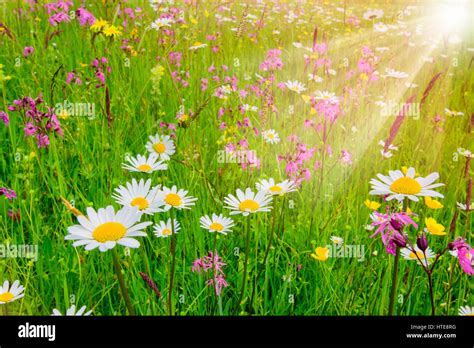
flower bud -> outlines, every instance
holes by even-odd
[[[403,228],[403,224],[400,222],[396,220],[392,219],[390,220],[390,224],[393,229],[397,231],[401,231]]]
[[[426,233],[422,233],[421,235],[417,237],[417,239],[416,243],[418,247],[421,251],[425,251],[428,247],[428,241],[425,234]]]
[[[406,237],[403,235],[399,233],[394,233],[392,237],[393,242],[399,247],[402,248],[406,247],[407,242],[406,241]]]

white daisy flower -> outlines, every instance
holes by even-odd
[[[306,91],[306,89],[305,85],[298,81],[292,81],[288,80],[285,84],[288,89],[299,94],[302,92]]]
[[[391,158],[393,155],[392,151],[398,151],[398,147],[391,144],[388,146],[388,150],[386,152],[384,151],[385,143],[383,140],[380,140],[378,144],[381,146],[382,146],[382,148],[380,152],[384,158]]]
[[[76,309],[75,305],[72,305],[67,311],[65,315],[66,316],[90,316],[90,315],[92,312],[92,310],[85,312],[86,308],[86,306],[81,307],[76,313]],[[63,316],[63,314],[57,309],[53,309],[53,313],[52,316]]]
[[[314,74],[310,73],[308,75],[308,79],[311,81],[315,81],[313,82],[319,83],[323,82],[323,78]]]
[[[391,151],[388,151],[386,152],[382,149],[380,152],[382,156],[382,157],[387,158],[391,158],[393,155]]]
[[[420,263],[419,259],[426,266],[430,265],[430,260],[434,258],[435,257],[435,253],[428,247],[425,251],[425,253],[418,248],[419,247],[415,245],[415,252],[412,251],[407,248],[401,248],[400,251],[401,255],[407,260],[415,260],[419,262],[417,263]],[[426,258],[425,260],[425,256],[426,254]]]
[[[5,304],[11,302],[12,302],[21,298],[24,297],[24,287],[20,284],[18,280],[14,281],[10,288],[9,285],[9,281],[5,280],[3,284],[4,285],[0,287],[0,304]]]
[[[69,234],[64,238],[67,240],[74,240],[73,247],[85,245],[85,250],[91,250],[98,247],[101,252],[104,252],[115,247],[118,244],[131,248],[138,248],[140,243],[132,237],[147,236],[142,230],[153,223],[147,222],[138,223],[142,215],[137,207],[125,207],[115,213],[113,206],[108,206],[105,208],[100,208],[97,212],[91,207],[87,208],[87,216],[81,215],[77,217],[79,224],[68,227]]]
[[[371,20],[378,19],[382,18],[384,14],[384,11],[380,9],[369,9],[363,14],[363,18],[367,20]]]
[[[459,308],[459,310],[458,314],[461,316],[474,316],[474,307],[464,306],[463,306]]]
[[[162,162],[158,160],[158,155],[154,153],[151,153],[147,160],[146,156],[139,155],[135,158],[133,157],[129,157],[126,159],[130,164],[123,163],[121,167],[130,171],[137,172],[151,173],[158,170],[167,170],[168,168],[167,164]]]
[[[195,50],[206,47],[207,45],[207,44],[199,42],[195,42],[192,46],[189,47],[189,50]]]
[[[389,77],[399,79],[403,79],[408,77],[409,76],[407,73],[395,70],[390,68],[386,68],[385,70],[386,74],[381,76],[385,78]]]
[[[262,135],[265,141],[265,142],[273,144],[281,142],[278,134],[275,130],[271,129],[262,132]]]
[[[164,27],[170,27],[170,24],[174,23],[172,22],[174,21],[170,18],[160,18],[156,20],[151,24],[151,28],[152,28],[158,31],[160,29]]]
[[[401,170],[389,171],[389,177],[378,173],[377,176],[381,181],[373,178],[370,182],[372,189],[368,194],[375,195],[388,195],[387,200],[395,199],[401,201],[406,197],[414,201],[419,201],[419,196],[423,196],[445,198],[442,194],[431,189],[445,185],[441,183],[432,184],[440,177],[437,172],[432,173],[426,177],[415,177],[415,169],[411,166],[406,172],[406,176]]]
[[[181,209],[190,209],[190,206],[194,206],[197,198],[191,196],[187,196],[188,192],[187,190],[179,189],[179,191],[175,185],[171,188],[163,187],[158,193],[158,197],[157,199],[161,200],[164,205],[163,207],[164,211],[168,211],[172,208]]]
[[[466,149],[462,148],[458,148],[457,150],[458,154],[462,155],[462,156],[470,158],[474,158],[474,153],[473,153],[470,151]]]
[[[178,233],[179,229],[180,231],[180,226],[179,222],[175,219],[173,221],[174,226],[171,225],[171,218],[169,218],[166,222],[162,221],[161,220],[158,224],[154,225],[154,233],[157,237],[161,238],[165,238],[171,236],[173,232],[173,226],[174,228],[174,233]]]
[[[200,224],[202,228],[206,229],[210,232],[216,232],[221,233],[225,235],[229,232],[231,232],[231,227],[235,226],[234,225],[234,221],[230,218],[226,217],[220,213],[220,215],[212,214],[212,218],[207,215],[200,217]]]
[[[281,195],[298,190],[294,181],[286,180],[280,183],[276,184],[273,178],[271,178],[268,180],[262,179],[259,183],[255,184],[258,191],[263,191],[270,195]]]
[[[330,238],[331,242],[332,242],[337,245],[342,245],[344,241],[343,238],[336,236],[331,236]]]
[[[377,23],[376,22],[373,26],[374,31],[378,32],[383,33],[387,32],[389,29],[389,27],[383,23],[381,22]]]
[[[458,208],[465,211],[467,210],[467,205],[460,202],[458,202],[456,203]],[[469,207],[469,211],[470,211],[474,210],[474,203],[471,203]]]
[[[458,113],[458,111],[454,111],[450,110],[447,108],[445,108],[445,112],[447,116],[464,116],[464,113],[459,111]]]
[[[171,155],[173,155],[176,151],[174,143],[170,136],[166,135],[160,136],[158,133],[153,136],[149,136],[150,141],[146,145],[146,150],[150,153],[154,153],[158,155],[158,157],[161,161],[165,160],[169,160]]]
[[[325,100],[331,103],[331,104],[335,104],[339,101],[339,97],[337,97],[335,93],[326,91],[316,91],[314,95],[315,99],[318,100]]]
[[[392,144],[391,143],[388,147],[389,150],[398,151],[399,148],[396,146]],[[385,145],[385,141],[384,140],[380,140],[378,143],[378,145],[382,146],[384,149]]]
[[[233,211],[230,212],[231,215],[237,214],[241,214],[247,217],[250,213],[265,212],[269,212],[272,207],[268,205],[272,202],[272,196],[263,191],[259,191],[256,195],[250,188],[247,188],[244,194],[243,190],[237,189],[236,193],[237,197],[231,194],[224,198],[224,202],[228,205],[224,207]]]
[[[164,210],[160,209],[162,202],[156,199],[159,191],[159,186],[151,188],[151,179],[149,179],[145,182],[143,178],[138,182],[134,179],[130,182],[126,183],[126,187],[122,186],[115,189],[116,193],[112,195],[118,204],[127,207],[137,207],[142,212],[149,215],[153,215],[153,214]]]

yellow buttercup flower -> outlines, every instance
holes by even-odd
[[[424,201],[425,201],[426,206],[431,209],[439,209],[444,207],[444,205],[437,200],[430,198],[432,197],[426,196]]]
[[[375,201],[372,201],[368,199],[367,198],[364,202],[364,203],[369,209],[373,210],[377,210],[381,205],[381,204]]]
[[[329,249],[326,247],[318,247],[315,249],[315,253],[311,253],[310,256],[316,260],[321,261],[326,261],[329,257]]]
[[[444,226],[438,223],[437,222],[434,218],[426,218],[425,220],[426,226],[425,231],[433,235],[436,235],[441,236],[446,235],[445,228]]]

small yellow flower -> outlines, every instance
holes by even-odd
[[[426,225],[426,229],[425,230],[431,234],[441,236],[446,235],[445,228],[444,226],[438,223],[437,222],[434,218],[426,218],[425,221]]]
[[[102,31],[106,37],[117,37],[121,35],[122,33],[119,28],[113,25],[107,25]]]
[[[63,119],[63,120],[68,118],[69,115],[67,111],[66,110],[62,110],[60,114],[59,113],[58,118]]]
[[[315,253],[311,253],[310,256],[316,260],[321,261],[326,261],[329,257],[329,249],[326,247],[318,247],[315,249]]]
[[[189,116],[185,114],[181,115],[179,118],[179,122],[185,122],[189,120]]]
[[[427,207],[431,209],[439,209],[444,207],[444,205],[437,200],[430,198],[432,197],[426,196],[424,201]]]
[[[364,203],[369,209],[373,210],[377,210],[381,205],[381,204],[375,201],[372,201],[368,199],[367,198],[364,202]]]
[[[108,22],[105,20],[101,18],[102,19],[98,19],[90,26],[90,30],[94,32],[99,32],[107,26],[108,26]]]

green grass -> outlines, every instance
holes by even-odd
[[[373,34],[371,23],[362,19],[363,12],[376,5],[347,2],[347,7],[362,20],[359,30],[339,22],[328,23],[327,17],[344,19],[334,5],[318,2],[326,11],[318,16],[309,4],[303,6],[302,23],[284,23],[288,8],[298,12],[295,2],[282,2],[282,9],[277,14],[269,3],[263,15],[266,25],[259,30],[252,19],[239,39],[231,29],[238,27],[246,4],[228,3],[229,11],[218,11],[217,2],[198,2],[198,8],[178,1],[188,25],[174,25],[176,43],[157,44],[161,34],[145,28],[158,17],[146,2],[133,0],[129,6],[143,8],[143,19],[131,20],[120,38],[95,37],[87,27],[81,27],[76,19],[51,28],[45,8],[19,16],[12,11],[19,5],[14,1],[1,5],[6,11],[2,21],[14,35],[14,41],[0,32],[0,63],[10,79],[1,82],[2,110],[21,97],[42,94],[49,106],[65,101],[95,103],[97,118],[71,117],[60,120],[65,137],[51,136],[48,149],[38,149],[34,139],[23,136],[24,121],[19,113],[9,112],[10,127],[0,126],[0,185],[14,189],[19,197],[11,202],[0,196],[0,243],[39,245],[39,255],[36,263],[24,258],[0,258],[0,281],[18,279],[25,287],[25,297],[9,305],[9,312],[22,315],[50,315],[54,307],[63,312],[73,303],[92,309],[95,315],[124,315],[128,313],[114,272],[111,252],[87,251],[64,240],[68,227],[78,222],[62,203],[60,196],[72,201],[79,210],[117,205],[111,196],[115,188],[135,178],[151,178],[154,183],[186,189],[199,200],[192,209],[176,213],[182,229],[177,236],[177,256],[174,292],[174,313],[181,315],[222,315],[241,314],[280,315],[387,315],[394,258],[386,253],[379,237],[372,239],[365,227],[370,221],[370,211],[362,202],[369,197],[371,177],[411,165],[423,176],[439,171],[444,209],[430,210],[422,202],[410,205],[422,230],[425,216],[433,217],[448,230],[458,202],[466,201],[465,157],[452,157],[460,146],[474,151],[474,129],[469,133],[472,110],[472,51],[472,30],[463,32],[465,41],[429,50],[422,43],[438,34],[428,27],[424,35],[413,37],[414,47],[394,29],[385,34]],[[309,164],[313,176],[297,192],[287,195],[275,237],[260,279],[255,279],[264,257],[272,224],[272,213],[260,213],[251,217],[250,250],[245,249],[245,228],[248,217],[236,216],[233,232],[216,237],[199,227],[199,218],[206,214],[225,213],[223,198],[238,188],[252,187],[261,178],[286,179],[285,164],[276,159],[295,147],[286,137],[295,133],[309,148],[323,146],[316,132],[303,126],[304,119],[318,119],[298,94],[277,88],[275,83],[290,80],[302,81],[308,89],[304,94],[326,89],[342,97],[345,86],[353,89],[353,97],[346,96],[343,106],[344,113],[332,127],[328,140],[335,153],[325,160],[324,175],[312,169],[315,160],[322,160],[318,150]],[[268,113],[266,120],[253,111],[245,114],[259,130],[274,128],[283,140],[275,145],[264,143],[261,136],[239,130],[235,140],[245,137],[261,161],[261,168],[249,172],[232,163],[218,163],[218,151],[223,150],[221,121],[233,128],[242,117],[237,106],[247,103],[264,109],[262,99],[251,94],[244,100],[234,93],[226,101],[212,96],[215,84],[207,67],[229,65],[228,76],[236,75],[240,90],[255,82],[259,67],[268,49],[281,48],[284,66],[270,89],[279,113]],[[170,259],[170,239],[157,239],[148,226],[148,237],[138,238],[142,245],[127,256],[123,247],[116,247],[134,308],[139,315],[166,315]],[[144,154],[149,135],[160,133],[159,121],[171,123],[182,104],[186,113],[202,109],[198,116],[176,131],[177,152],[169,163],[169,170],[147,176],[121,169],[126,154]],[[438,315],[456,315],[460,306],[474,306],[473,279],[463,273],[456,260],[446,252],[433,275]],[[437,72],[443,72],[422,107],[419,119],[406,118],[393,143],[400,147],[389,160],[381,157],[378,141],[387,138],[394,117],[383,118],[374,102],[380,97],[402,103],[414,92],[418,103],[427,84]],[[395,314],[400,315],[430,315],[429,289],[423,269],[415,263],[401,259]],[[357,67],[363,45],[391,48],[376,65],[381,76],[387,67],[407,72],[419,88],[406,90],[402,82],[389,78],[367,83],[344,79],[347,72]],[[311,47],[314,28],[318,27],[319,43],[324,35],[328,40],[328,55],[337,74],[324,77],[321,84],[308,81],[303,55],[312,53],[293,47],[293,41]],[[103,55],[112,69],[106,81],[111,97],[112,127],[107,123],[104,87],[66,85],[66,73],[75,69],[93,78],[90,67],[80,67]],[[194,260],[212,250],[214,245],[227,265],[224,270],[229,287],[222,290],[221,307],[213,289],[205,286],[206,278],[190,271]],[[326,246],[333,235],[343,237],[345,243],[365,246],[365,261],[349,258],[316,261],[309,256],[317,246]],[[465,234],[472,245],[472,219],[460,211],[455,230],[446,237],[428,236],[431,249],[440,251],[457,236]],[[183,52],[180,70],[189,71],[189,88],[178,87],[169,75],[174,68],[155,57],[167,57],[171,51]],[[92,2],[89,11],[119,26],[124,18],[116,15],[116,6],[126,6],[121,2]],[[220,32],[218,54],[209,46],[192,52],[187,48],[196,41],[206,42],[205,35]],[[138,42],[129,42],[138,55],[132,56],[120,49],[122,37],[129,39],[134,26],[138,31]],[[386,23],[393,23],[404,4],[398,2],[384,6]],[[164,296],[159,301],[138,274],[145,271],[155,282]],[[406,20],[410,32],[421,22],[426,9],[419,7]],[[241,307],[238,302],[246,253],[249,257],[247,284]],[[352,152],[354,162],[350,167],[338,161],[342,148]],[[157,85],[152,79],[151,69],[160,63],[165,73]],[[264,8],[249,1],[249,13],[260,19]],[[236,17],[235,22],[218,23],[213,14]],[[33,46],[36,53],[25,59],[22,55],[24,46]],[[465,112],[463,117],[446,116],[444,108]],[[150,218],[155,222],[168,219],[169,213],[159,213]],[[209,78],[209,90],[202,92],[200,87],[202,77]],[[257,287],[252,311],[248,306],[254,283]],[[433,116],[442,115],[441,131],[436,130]],[[7,215],[10,208],[20,213],[20,219],[14,220]],[[233,109],[218,120],[219,107]],[[62,30],[46,44],[44,39],[57,29]],[[423,56],[434,57],[434,63],[421,61]],[[412,228],[409,235],[414,241],[415,232]],[[29,5],[20,3],[25,12]]]

